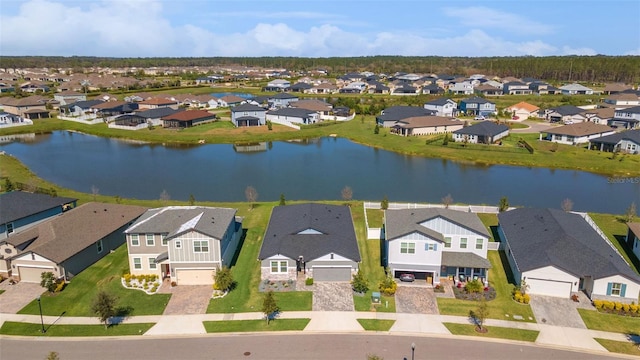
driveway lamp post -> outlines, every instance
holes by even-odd
[[[412,354],[411,359],[414,360],[414,356],[416,344],[414,343],[412,343],[411,346]]]
[[[38,295],[37,299],[39,307],[40,316],[41,320],[41,332],[44,333],[46,332],[44,325],[43,318],[41,303],[41,297],[39,296]]]

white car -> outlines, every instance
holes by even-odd
[[[486,120],[486,118],[485,117],[481,115],[477,115],[474,119],[475,120]]]

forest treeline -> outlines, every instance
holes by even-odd
[[[599,56],[497,57],[440,57],[384,56],[315,58],[295,57],[214,57],[158,58],[132,58],[31,56],[0,56],[0,68],[66,68],[79,69],[91,67],[109,67],[114,68],[135,67],[139,68],[183,66],[198,66],[202,67],[238,65],[252,67],[277,68],[300,71],[308,71],[323,68],[333,76],[351,72],[370,71],[375,73],[393,74],[397,72],[431,73],[467,76],[478,73],[493,76],[522,78],[526,77],[555,82],[565,82],[574,81],[600,83],[609,82],[621,82],[631,84],[640,83],[640,56]]]

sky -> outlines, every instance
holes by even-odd
[[[83,0],[1,0],[0,5],[0,55],[21,56],[192,57],[227,56],[254,57],[262,56],[329,57],[389,55],[414,56],[457,56],[480,57],[484,56],[619,55],[640,55],[640,0],[499,0],[495,1],[417,0],[281,0],[246,1],[240,0]]]

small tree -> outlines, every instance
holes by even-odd
[[[271,121],[269,120],[267,120],[266,123],[268,130],[271,131],[273,126]]]
[[[56,282],[55,275],[51,272],[42,272],[41,275],[41,280],[40,285],[44,288],[51,293],[54,293],[56,288]]]
[[[452,203],[453,203],[453,199],[451,195],[452,194],[447,194],[446,196],[442,198],[442,202],[444,205],[447,210]]]
[[[195,198],[193,194],[190,194],[189,199],[189,201],[188,199],[190,205],[192,206],[194,205],[196,200],[195,199]]]
[[[499,212],[503,212],[509,209],[509,202],[507,197],[505,196],[504,196],[500,198],[499,207]]]
[[[353,290],[359,293],[366,293],[368,290],[368,282],[363,273],[360,269],[356,274],[354,274],[351,282]]]
[[[285,196],[282,192],[280,195],[279,205],[281,206],[285,206],[286,205],[286,201]]]
[[[5,192],[9,192],[14,190],[14,185],[9,178],[5,178],[4,183],[3,189]]]
[[[381,206],[380,204],[382,210],[387,210],[389,206],[389,201],[387,197],[387,195],[386,194],[381,202]]]
[[[268,291],[265,295],[263,300],[262,311],[265,316],[267,321],[267,325],[269,325],[269,323],[274,314],[278,311],[278,307],[273,293],[272,291]]]
[[[224,291],[229,291],[233,285],[234,281],[233,276],[231,271],[228,267],[224,266],[217,269],[214,275],[214,289]]]
[[[351,201],[352,199],[353,192],[351,188],[352,187],[346,186],[342,189],[341,193],[342,199],[347,202]]]
[[[379,290],[385,295],[389,296],[393,296],[395,294],[397,287],[397,283],[394,281],[393,276],[391,271],[387,267],[386,271],[386,275],[384,280],[380,282],[379,286]]]
[[[636,215],[637,211],[635,202],[632,202],[628,208],[627,209],[625,215],[625,221],[628,223],[632,222],[634,219]]]
[[[170,196],[166,189],[163,189],[163,190],[160,195],[160,199],[163,204],[165,204],[170,200]]]
[[[116,315],[116,310],[115,306],[118,298],[102,290],[98,292],[98,293],[92,304],[91,308],[93,313],[96,314],[99,319],[105,326],[106,329],[109,324],[109,318]]]
[[[573,201],[568,198],[565,198],[561,203],[561,207],[563,211],[568,212],[572,211],[573,207]]]
[[[99,193],[99,189],[96,185],[92,185],[91,188],[91,192],[93,197],[93,201],[96,201],[96,198]]]
[[[247,200],[250,204],[251,209],[253,209],[258,198],[258,193],[255,188],[251,186],[247,186],[245,190],[245,195]]]
[[[443,146],[447,146],[449,142],[449,138],[448,134],[445,134],[444,137],[442,144]]]
[[[374,128],[374,134],[377,134],[375,135],[379,134],[380,130],[380,128],[378,124],[376,124]]]
[[[475,311],[471,311],[471,316],[474,320],[480,332],[486,332],[486,328],[484,328],[484,324],[489,314],[489,309],[485,298],[486,297],[482,296]]]

